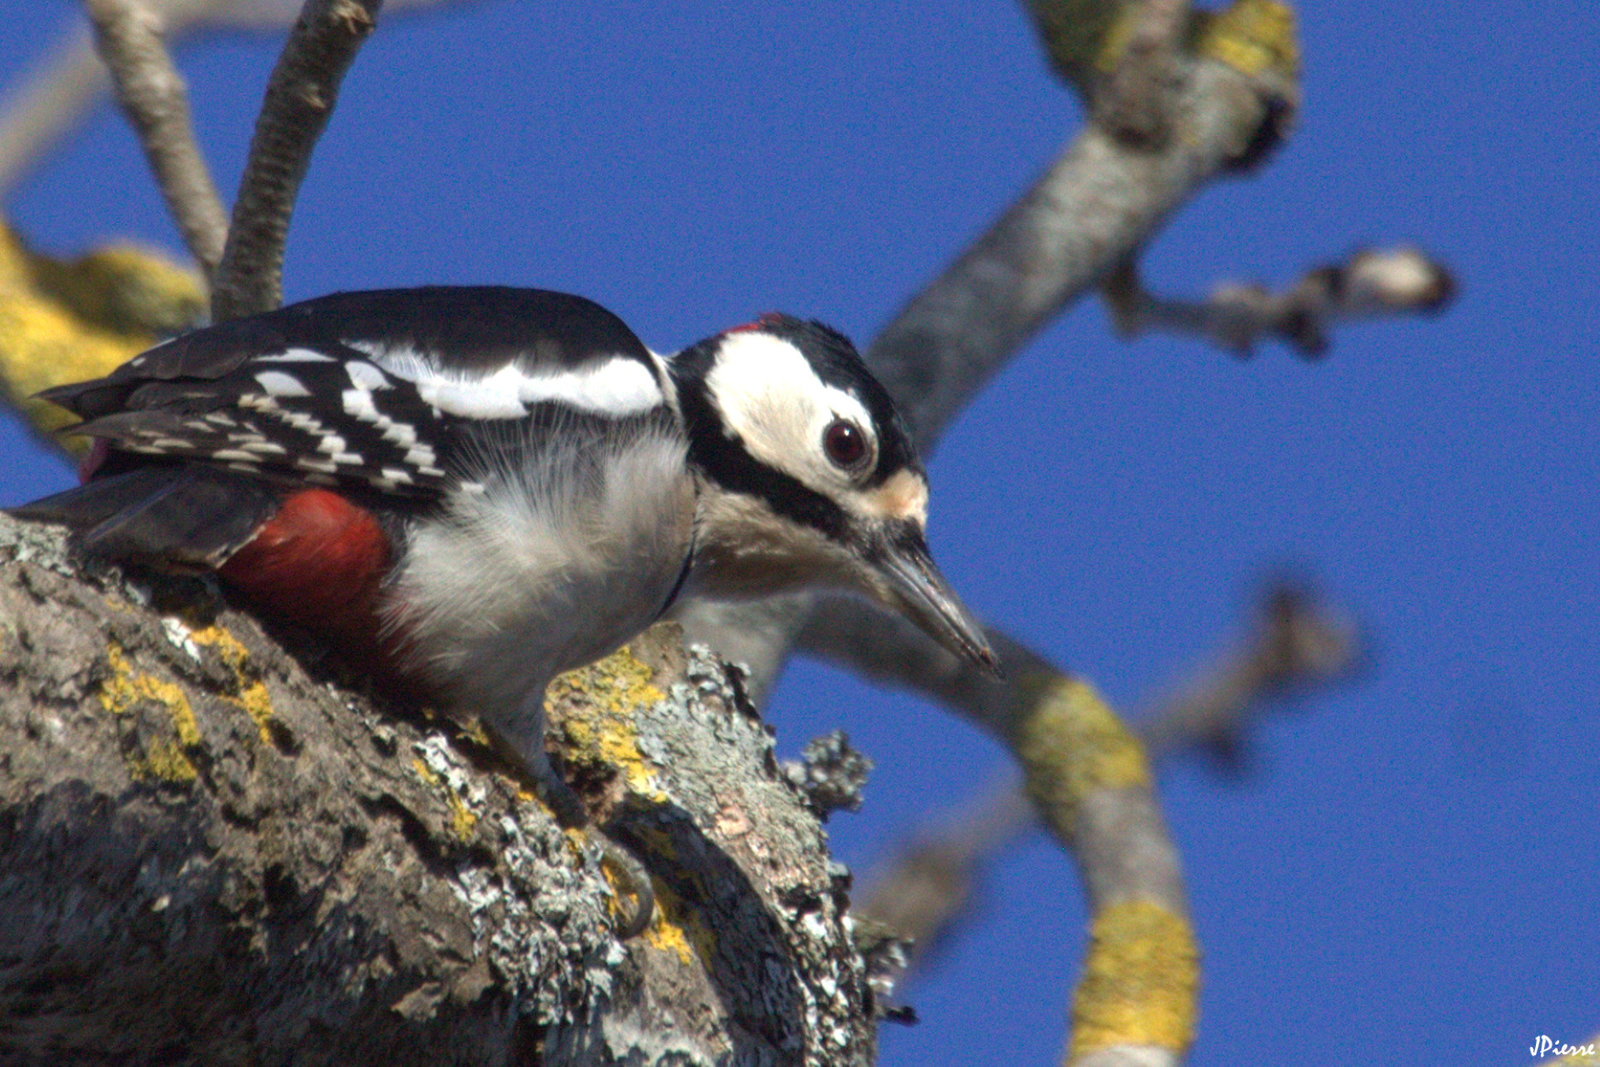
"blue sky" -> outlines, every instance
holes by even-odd
[[[1163,767],[1160,794],[1185,864],[1206,974],[1195,1063],[1523,1062],[1535,1034],[1576,1042],[1599,1030],[1600,574],[1597,432],[1600,427],[1600,228],[1593,205],[1600,180],[1600,10],[1589,1],[1432,5],[1320,0],[1300,8],[1306,104],[1293,138],[1259,175],[1211,187],[1152,243],[1144,267],[1153,288],[1194,295],[1227,278],[1291,281],[1302,269],[1363,245],[1415,241],[1450,263],[1463,289],[1444,317],[1344,327],[1320,365],[1270,345],[1247,363],[1181,338],[1115,339],[1096,301],[1070,308],[958,419],[934,459],[934,552],[973,608],[1094,681],[1120,708],[1140,708],[1227,641],[1266,572],[1291,566],[1360,618],[1376,639],[1374,666],[1357,685],[1299,704],[1258,731],[1252,774],[1233,782],[1200,760]],[[618,20],[575,0],[497,1],[385,23],[361,55],[310,174],[290,238],[287,295],[428,282],[500,282],[572,290],[606,302],[656,348],[674,348],[769,308],[824,318],[865,341],[1050,160],[1081,119],[1074,100],[1047,73],[1019,5],[1001,2],[642,4]],[[971,925],[906,995],[924,1021],[884,1032],[884,1064],[1054,1062],[1082,944],[1083,898],[1067,859],[1037,834],[1000,864]],[[858,871],[904,833],[1008,772],[999,748],[941,710],[797,663],[769,713],[786,752],[839,725],[879,764],[864,811],[830,825],[837,852]],[[64,254],[116,236],[177,248],[129,133],[108,108],[3,206],[35,244]],[[200,135],[223,188],[234,187],[274,45],[225,37],[183,50]],[[77,13],[66,0],[1,0],[0,77],[9,82]],[[13,503],[70,481],[8,421],[0,425],[0,502]]]

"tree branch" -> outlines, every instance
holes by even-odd
[[[1438,314],[1454,297],[1455,283],[1445,267],[1415,248],[1401,247],[1390,250],[1362,250],[1343,263],[1317,266],[1286,292],[1275,295],[1259,284],[1223,283],[1204,301],[1173,300],[1151,294],[1142,286],[1136,266],[1129,260],[1106,281],[1103,291],[1119,334],[1129,339],[1151,330],[1201,337],[1242,358],[1249,356],[1262,338],[1279,337],[1309,359],[1326,353],[1330,329],[1342,321],[1421,312]]]
[[[1125,43],[1110,76],[1089,94],[1093,104],[1093,121],[1121,142],[1137,148],[1160,149],[1171,135],[1177,96],[1181,90],[1185,68],[1181,51],[1191,18],[1188,0],[1138,0],[1125,6],[1122,22],[1127,26]]]
[[[63,439],[55,434],[72,418],[65,410],[33,397],[50,386],[99,377],[155,343],[159,335],[190,327],[205,308],[204,292],[197,276],[159,254],[123,245],[111,245],[71,259],[58,259],[31,250],[9,227],[0,222],[0,400],[14,405],[40,439],[52,448],[70,451],[84,447],[83,438]]]
[[[109,76],[88,35],[76,27],[70,37],[26,75],[22,84],[8,93],[0,117],[0,195],[12,189],[32,168],[41,162],[109,87]]]
[[[1131,148],[1097,126],[1086,127],[1045,175],[967,251],[908,305],[872,345],[867,360],[900,404],[922,448],[930,450],[948,423],[1025,342],[1068,303],[1152,237],[1171,212],[1245,150],[1268,111],[1252,80],[1218,63],[1200,63],[1184,93],[1182,132],[1160,151]]]
[[[0,910],[27,920],[0,923],[0,1060],[35,1062],[143,1062],[156,1055],[192,1062],[571,1064],[758,1062],[844,1067],[871,1061],[875,1038],[873,998],[844,914],[846,878],[829,862],[817,817],[774,759],[770,735],[741,695],[737,676],[703,650],[685,652],[674,628],[651,632],[619,655],[560,681],[551,699],[553,734],[573,782],[650,870],[659,909],[643,936],[622,944],[612,938],[614,898],[592,838],[567,833],[464,732],[442,721],[393,712],[305,667],[250,617],[170,583],[147,586],[107,569],[85,574],[66,554],[59,530],[0,520],[0,798]]]
[[[1259,599],[1253,631],[1155,708],[1137,717],[1135,729],[1152,761],[1158,762],[1202,746],[1235,765],[1252,722],[1283,698],[1319,692],[1350,677],[1364,660],[1363,642],[1350,620],[1319,608],[1314,598],[1297,587],[1278,582]],[[956,929],[966,913],[974,886],[998,856],[1036,821],[1022,792],[1009,782],[981,794],[909,836],[908,842],[868,877],[855,909],[913,942],[907,964],[914,969]],[[898,665],[915,650],[883,641],[863,642],[858,631],[835,636],[815,623],[802,634],[802,646],[851,669],[865,671],[900,688],[919,689],[924,676]],[[985,702],[955,709],[987,723],[993,717]],[[956,698],[961,689],[943,689],[941,699]],[[911,641],[910,630],[892,634]]]
[[[1066,304],[1132,255],[1186,199],[1216,175],[1251,165],[1280,137],[1297,102],[1298,56],[1288,9],[1264,0],[1241,0],[1207,21],[1176,80],[1159,71],[1147,81],[1176,90],[1165,98],[1169,135],[1149,143],[1091,124],[1079,133],[1047,173],[950,267],[910,302],[869,349],[866,358],[898,403],[923,451],[930,450],[950,420],[1024,343]],[[764,691],[796,635],[814,652],[875,646],[924,692],[968,714],[1006,740],[1023,764],[1028,792],[1056,837],[1071,849],[1084,876],[1095,920],[1074,1016],[1071,1051],[1074,1062],[1103,1064],[1148,1054],[1147,1062],[1173,1063],[1190,1041],[1197,977],[1194,942],[1185,915],[1178,865],[1151,793],[1142,754],[1103,704],[1026,648],[1003,638],[995,645],[1013,681],[1004,687],[980,678],[941,650],[847,601],[794,598],[755,610],[709,606],[684,613],[691,635],[753,662],[753,688]],[[1086,52],[1103,53],[1124,5],[1078,2],[1058,6],[1089,11],[1104,36]],[[1174,16],[1170,5],[1146,9],[1153,33]]]
[[[163,43],[160,15],[138,0],[85,0],[94,25],[98,49],[112,75],[120,105],[136,131],[166,203],[190,251],[208,279],[215,274],[227,235],[227,220],[193,133],[185,86]]]
[[[1073,853],[1085,883],[1092,917],[1090,945],[1074,1006],[1073,1061],[1139,1045],[1162,1057],[1147,1062],[1174,1063],[1191,1041],[1198,979],[1197,952],[1187,918],[1178,859],[1156,804],[1143,751],[1089,687],[1058,672],[1030,650],[997,631],[988,634],[1008,671],[1005,683],[989,680],[899,621],[856,601],[837,599],[816,612],[800,636],[801,647],[879,681],[910,687],[947,705],[1000,736],[1022,762],[1027,791],[1040,818]],[[938,921],[940,896],[947,902],[966,895],[961,870],[989,846],[981,840],[919,847],[909,862],[908,883],[872,897],[924,895],[921,909],[895,917],[912,922]],[[963,831],[976,823],[984,834],[1008,834],[1017,824],[1001,799],[964,822]],[[952,879],[941,889],[930,877]]]
[[[217,321],[273,309],[281,303],[283,261],[288,228],[298,190],[308,168],[312,151],[334,107],[340,83],[362,42],[373,31],[382,0],[308,0],[271,75],[233,211],[232,223],[213,289],[212,314]]]

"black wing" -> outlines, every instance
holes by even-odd
[[[562,406],[597,415],[638,415],[664,404],[663,370],[622,320],[589,300],[555,292],[497,287],[432,287],[335,294],[189,333],[148,351],[101,379],[52,389],[40,395],[85,419],[74,431],[107,440],[112,450],[197,462],[282,483],[374,488],[386,494],[430,498],[463,484],[458,455],[479,426],[544,415]]]

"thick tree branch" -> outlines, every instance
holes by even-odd
[[[1309,359],[1325,354],[1331,328],[1343,321],[1422,312],[1437,313],[1453,298],[1455,284],[1446,268],[1415,248],[1401,247],[1389,250],[1362,250],[1343,263],[1323,265],[1310,271],[1288,290],[1278,295],[1257,284],[1227,283],[1218,286],[1206,301],[1188,301],[1163,298],[1146,291],[1131,260],[1109,277],[1103,290],[1118,332],[1127,339],[1152,330],[1199,336],[1242,358],[1251,355],[1256,344],[1264,338],[1279,337]]]
[[[340,83],[362,42],[373,31],[382,0],[308,0],[271,75],[235,204],[227,244],[215,280],[212,299],[212,317],[218,321],[273,309],[281,303],[283,261],[288,228],[298,190],[308,168],[313,148],[334,108]]]
[[[306,669],[249,617],[168,585],[147,587],[105,570],[85,575],[65,553],[59,531],[0,520],[0,853],[0,973],[0,1061],[45,1063],[163,1062],[577,1064],[756,1062],[845,1067],[871,1061],[876,1023],[864,965],[844,917],[846,879],[830,861],[811,805],[774,760],[771,739],[725,665],[659,629],[608,661],[561,680],[551,696],[554,735],[571,779],[652,873],[659,913],[641,938],[615,941],[614,898],[593,839],[567,833],[466,734],[442,721],[395,713]]]
[[[141,0],[85,0],[95,29],[98,49],[112,75],[120,105],[138,135],[167,206],[187,246],[208,279],[216,272],[227,235],[227,220],[206,165],[194,137],[185,86],[165,47],[160,14]]]

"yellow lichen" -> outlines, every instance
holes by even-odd
[[[116,716],[130,715],[141,703],[154,703],[166,711],[173,725],[174,738],[144,742],[141,756],[129,756],[126,763],[130,775],[137,780],[157,779],[177,783],[191,782],[198,777],[198,769],[185,751],[197,747],[202,740],[197,721],[186,695],[177,684],[145,672],[136,672],[119,645],[112,641],[107,647],[107,657],[110,673],[100,686],[99,699],[105,710]]]
[[[412,765],[418,776],[426,784],[440,791],[450,812],[450,827],[452,833],[459,842],[467,843],[472,840],[478,817],[445,778],[434,771],[420,758],[413,758]]]
[[[1276,0],[1237,0],[1231,6],[1219,12],[1203,15],[1196,43],[1197,52],[1251,76],[1270,72],[1292,78],[1299,74],[1300,59],[1293,8]]]
[[[443,780],[419,757],[414,757],[412,763],[418,777],[426,784],[433,787],[437,787],[443,784]]]
[[[1153,901],[1130,901],[1105,907],[1092,921],[1084,975],[1074,995],[1071,1055],[1075,1058],[1118,1045],[1156,1046],[1181,1055],[1193,1041],[1199,983],[1198,950],[1189,922]]]
[[[260,738],[264,744],[271,744],[272,737],[269,725],[274,715],[270,695],[265,684],[248,670],[249,652],[230,632],[220,626],[212,625],[192,631],[188,636],[198,645],[214,648],[233,674],[233,693],[221,693],[222,699],[244,711],[257,726]]]
[[[472,839],[478,816],[468,808],[464,800],[452,790],[446,797],[451,815],[451,829],[456,838],[464,843]]]
[[[674,953],[684,966],[692,965],[697,957],[704,965],[709,963],[715,950],[715,936],[699,919],[692,909],[662,881],[652,878],[655,897],[655,909],[651,922],[642,935],[645,941],[651,948]]]
[[[1036,692],[1030,712],[1018,730],[1013,744],[1024,766],[1026,786],[1031,796],[1058,826],[1071,830],[1083,800],[1092,791],[1106,788],[1149,787],[1151,779],[1143,748],[1086,682],[1053,674],[1046,674],[1022,683]]]
[[[598,761],[619,768],[630,792],[658,803],[668,799],[656,782],[656,771],[639,749],[632,709],[663,700],[663,693],[651,683],[651,670],[625,648],[602,661],[558,677],[548,689],[547,704],[561,703],[567,710],[561,718],[562,729],[575,757]]]
[[[1123,0],[1027,0],[1029,8],[1053,68],[1082,93],[1090,92],[1094,76],[1112,73],[1121,62],[1144,7]],[[1293,78],[1298,74],[1300,60],[1293,9],[1279,0],[1238,0],[1220,12],[1195,11],[1191,24],[1191,41],[1195,52],[1253,76],[1270,72]]]

